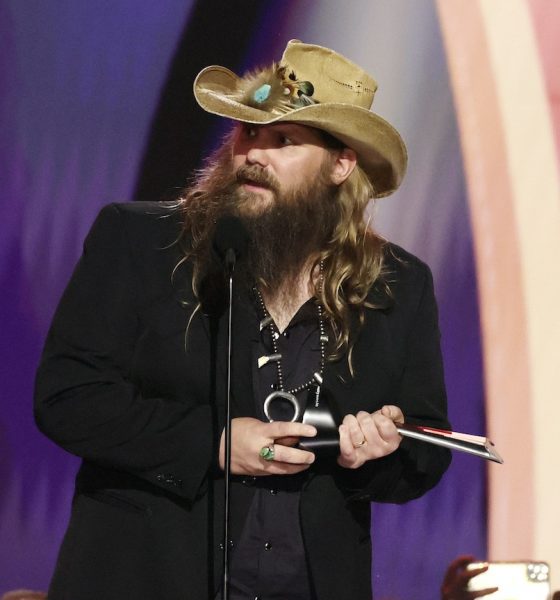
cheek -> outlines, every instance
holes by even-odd
[[[282,173],[284,180],[288,186],[296,187],[304,184],[308,184],[313,181],[318,182],[320,177],[321,169],[320,163],[314,160],[304,163],[296,162],[292,165],[284,169]]]
[[[232,160],[232,165],[234,172],[245,162],[244,158],[245,157],[240,154],[234,154]]]
[[[231,149],[232,155],[232,165],[235,170],[240,166],[245,163],[248,149],[242,144],[240,140],[236,140],[233,144]]]
[[[235,154],[231,162],[231,167],[234,177],[239,168],[245,165],[245,157],[238,154]]]

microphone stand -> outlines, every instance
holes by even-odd
[[[213,249],[223,260],[229,283],[228,323],[227,364],[227,379],[225,405],[224,448],[225,452],[224,461],[224,517],[223,548],[223,573],[222,600],[228,600],[229,594],[229,560],[230,542],[229,537],[231,461],[231,392],[232,370],[232,326],[233,304],[233,275],[237,258],[242,256],[248,245],[249,237],[247,232],[240,219],[233,215],[222,217],[217,221],[214,236]]]
[[[232,330],[233,296],[233,275],[236,259],[235,251],[231,248],[226,251],[225,258],[225,264],[228,277],[228,333],[227,356],[227,379],[225,409],[225,428],[224,432],[225,442],[225,455],[224,474],[225,478],[224,495],[224,523],[223,546],[223,577],[222,600],[228,600],[229,596],[229,527],[231,460],[231,384]]]

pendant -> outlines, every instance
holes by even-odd
[[[314,372],[313,374],[313,378],[320,388],[323,382],[323,378],[322,375],[318,372]]]
[[[272,361],[280,361],[282,357],[283,356],[279,353],[275,353],[277,354],[268,355],[264,355],[258,358],[257,361],[257,365],[259,369],[265,365]]]
[[[273,321],[272,316],[268,315],[260,321],[259,326],[259,331],[263,332],[262,331],[264,328],[269,326]]]
[[[271,405],[276,399],[276,401],[280,399],[285,400],[292,404],[294,410],[294,414],[290,421],[295,422],[299,420],[300,414],[300,408],[296,398],[294,395],[288,392],[280,390],[277,390],[268,395],[264,402],[264,413],[269,422],[273,422],[275,420],[269,416]]]

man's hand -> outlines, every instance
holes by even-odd
[[[493,593],[499,589],[497,587],[487,588],[475,591],[467,589],[468,582],[475,576],[488,570],[487,564],[476,569],[467,570],[468,564],[475,561],[474,556],[468,555],[462,555],[451,562],[446,571],[442,585],[441,592],[441,600],[470,600],[482,597]]]
[[[313,437],[317,434],[316,429],[312,426],[297,422],[287,422],[277,421],[270,423],[263,422],[257,419],[248,417],[232,418],[231,429],[231,473],[256,476],[269,475],[286,475],[298,473],[307,469],[315,461],[315,455],[311,452],[294,448],[300,437]],[[274,460],[266,461],[259,454],[262,447],[274,445]],[[222,432],[219,460],[220,467],[224,470],[225,458],[225,432]]]
[[[340,439],[340,454],[338,458],[338,464],[343,467],[353,469],[359,468],[367,461],[385,456],[395,451],[398,447],[402,439],[396,428],[395,422],[404,422],[404,415],[398,407],[388,405],[373,413],[360,412],[355,415],[346,415],[339,429]]]

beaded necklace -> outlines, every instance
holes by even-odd
[[[263,317],[260,323],[260,331],[268,327],[271,335],[273,354],[258,358],[258,364],[259,368],[272,361],[276,362],[278,388],[266,397],[264,404],[264,412],[269,421],[273,420],[269,414],[270,405],[276,400],[281,399],[286,400],[291,403],[294,409],[294,414],[291,420],[295,421],[299,420],[301,410],[295,395],[309,388],[313,385],[318,385],[317,394],[323,381],[323,374],[326,358],[326,348],[329,338],[325,331],[325,325],[322,305],[318,302],[317,307],[320,341],[320,357],[319,370],[315,371],[309,380],[289,390],[285,390],[282,365],[282,356],[279,350],[277,341],[280,335],[272,317],[267,309],[259,289],[255,285],[255,292]],[[319,278],[319,291],[322,291],[324,281],[323,264],[321,260]]]

